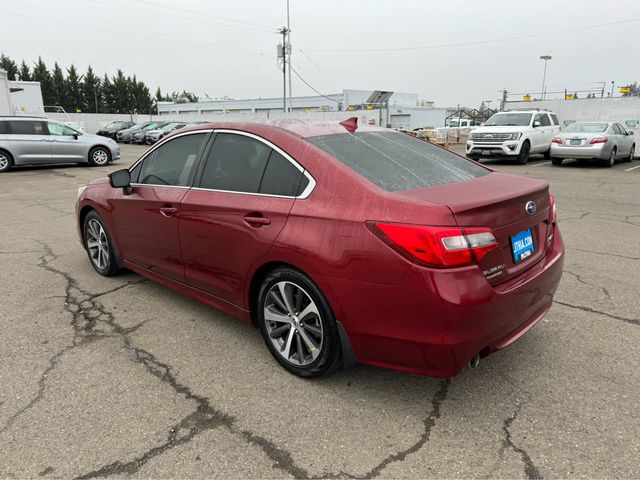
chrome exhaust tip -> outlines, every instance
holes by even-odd
[[[476,368],[479,365],[480,361],[480,356],[479,351],[469,362],[469,368],[472,369]]]

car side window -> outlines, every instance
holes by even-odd
[[[550,117],[553,125],[559,125],[559,121],[557,115],[555,114],[549,114]]]
[[[229,133],[218,133],[215,138],[213,146],[208,156],[200,183],[201,188],[236,192],[257,193],[272,149],[262,142],[244,135]]]
[[[72,136],[78,133],[70,128],[62,124],[52,122],[48,122],[47,127],[48,125],[49,134],[57,136]]]
[[[294,197],[299,195],[309,183],[308,178],[304,176],[302,171],[281,154],[274,150],[272,151],[259,188],[259,193],[282,196],[289,196]]]
[[[9,121],[9,126],[10,132],[15,135],[45,135],[44,122],[38,121]]]
[[[551,124],[549,117],[547,114],[540,114],[539,116],[540,118],[541,126],[550,126]]]
[[[8,132],[7,126],[7,122],[1,121],[0,122],[0,135],[3,134],[7,134]]]
[[[627,132],[625,128],[621,124],[617,123],[615,124],[617,125],[621,135],[627,135]]]
[[[621,132],[619,127],[617,123],[613,123],[615,124],[612,124],[613,133],[617,135],[619,135],[623,132]]]
[[[143,160],[139,172],[138,184],[177,186],[189,186],[195,163],[202,149],[208,133],[197,133],[177,137],[161,145],[152,152]]]

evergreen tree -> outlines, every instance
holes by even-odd
[[[99,103],[101,103],[101,91],[100,93],[101,84],[100,79],[95,75],[91,66],[89,66],[84,77],[83,88],[83,99],[84,103],[82,111],[98,113],[99,109]]]
[[[106,73],[105,73],[101,82],[100,109],[100,113],[118,113],[114,108],[113,93],[114,89]]]
[[[35,64],[33,71],[33,81],[40,82],[43,101],[45,106],[53,105],[52,81],[51,76],[46,65],[40,56]]]
[[[0,56],[0,70],[3,70],[7,72],[7,76],[9,80],[16,80],[16,76],[18,73],[18,67],[16,63],[10,58],[3,53]]]
[[[31,73],[29,67],[25,62],[23,59],[22,62],[20,66],[18,75],[19,75],[21,81],[31,81],[32,79]]]
[[[82,111],[85,103],[84,100],[84,94],[82,80],[83,76],[79,75],[73,63],[67,70],[67,76],[65,84],[64,106],[66,112],[75,112],[79,110]]]
[[[57,62],[55,62],[53,71],[51,75],[52,95],[52,106],[62,106],[65,101],[65,78],[62,69]]]
[[[156,102],[164,101],[164,97],[162,95],[160,87],[157,87],[157,89],[155,93],[155,97],[154,98]]]

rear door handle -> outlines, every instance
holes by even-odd
[[[178,209],[174,207],[162,207],[160,208],[160,212],[163,216],[168,217],[170,217],[174,215],[178,212]]]
[[[254,227],[258,228],[262,226],[269,225],[270,225],[272,219],[261,216],[256,216],[248,215],[244,217],[245,222],[251,226]]]

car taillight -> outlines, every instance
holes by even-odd
[[[563,144],[563,141],[561,137],[554,137],[552,141],[552,143],[561,144],[559,145]]]
[[[607,143],[608,142],[608,138],[604,137],[596,137],[591,140],[590,143],[591,144]]]
[[[548,246],[552,240],[554,235],[554,231],[557,223],[557,217],[555,197],[551,192],[549,196],[550,198],[550,212],[548,222],[547,233],[547,237],[546,241]]]
[[[369,229],[388,245],[406,257],[410,259],[429,266],[442,268],[469,265],[479,261],[488,253],[498,248],[498,243],[491,229],[482,227],[467,228],[447,227],[437,227],[371,222],[367,222]]]

